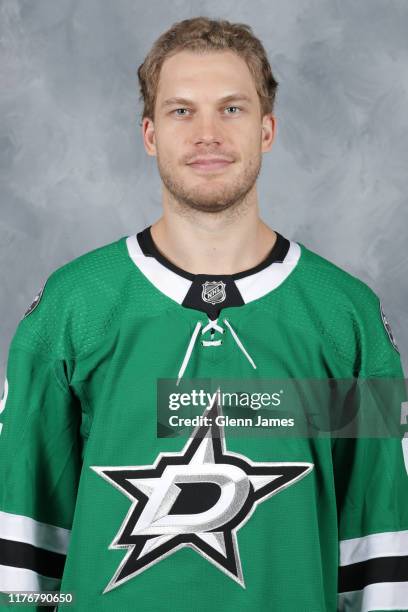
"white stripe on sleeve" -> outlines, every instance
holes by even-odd
[[[367,536],[340,541],[340,566],[343,566],[359,562],[378,557],[403,556],[408,556],[408,530],[402,531],[388,532],[372,534]]]
[[[337,612],[369,612],[377,610],[385,610],[396,611],[408,609],[408,582],[385,582],[367,585],[364,590],[340,593],[338,596],[338,607]]]
[[[34,571],[27,569],[0,565],[0,592],[19,591],[59,591],[61,583],[61,579],[46,577],[39,574]]]
[[[66,554],[67,552],[71,531],[67,529],[44,523],[35,520],[29,517],[0,511],[0,538],[30,544],[40,548],[59,553]]]

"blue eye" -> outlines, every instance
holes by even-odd
[[[179,117],[187,116],[185,112],[184,113],[178,112],[180,111],[188,111],[190,110],[183,107],[181,107],[172,111],[172,113]],[[225,108],[228,109],[233,109],[242,110],[240,107],[236,106],[229,106]],[[230,114],[237,114],[237,112],[233,112],[235,113],[227,113]]]
[[[241,110],[240,107],[234,106],[228,106],[230,107],[226,107],[230,109],[233,108],[240,110]],[[238,114],[236,113],[231,113],[234,114]]]

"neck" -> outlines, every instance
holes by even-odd
[[[231,214],[229,210],[218,213],[195,211],[188,215],[180,215],[172,207],[164,206],[164,213],[151,227],[152,238],[157,248],[166,258],[177,266],[193,274],[234,274],[256,266],[264,260],[276,242],[276,233],[260,219],[257,202],[253,205],[242,209],[236,214]]]

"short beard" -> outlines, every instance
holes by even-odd
[[[215,193],[207,193],[205,189],[198,187],[186,190],[185,185],[172,173],[170,164],[163,164],[160,159],[159,155],[157,155],[157,160],[159,172],[163,183],[171,195],[175,202],[179,204],[181,208],[180,212],[187,212],[192,210],[209,213],[218,213],[230,209],[237,208],[244,202],[247,195],[253,187],[260,173],[262,164],[262,155],[260,154],[257,159],[252,159],[238,178],[231,184],[229,183],[222,187]]]

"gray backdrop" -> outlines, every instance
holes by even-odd
[[[10,340],[18,321],[51,271],[83,252],[138,231],[161,216],[161,187],[155,159],[145,155],[139,127],[140,114],[136,71],[155,38],[177,20],[202,14],[248,23],[264,43],[280,86],[277,103],[278,131],[272,150],[264,156],[259,191],[263,220],[288,237],[297,240],[368,283],[379,295],[400,347],[406,374],[408,370],[408,250],[407,245],[408,209],[408,3],[404,0],[290,0],[244,0],[145,2],[130,0],[0,0],[0,173],[1,187],[0,246],[1,318],[0,375],[2,379]]]

